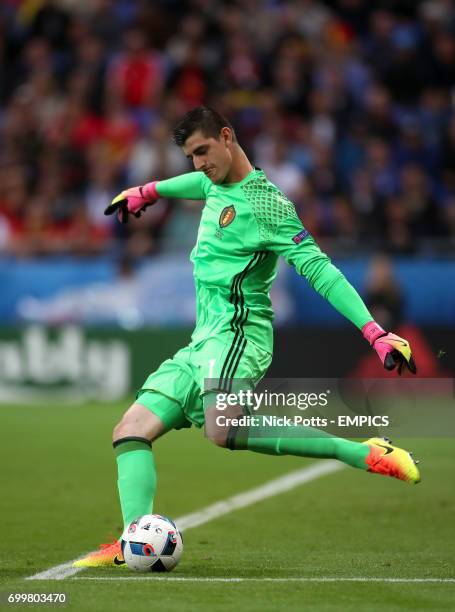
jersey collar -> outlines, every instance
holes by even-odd
[[[264,171],[261,168],[254,166],[252,171],[244,177],[241,181],[234,183],[229,183],[218,185],[218,187],[225,188],[231,188],[234,186],[241,186],[254,178],[259,175],[264,175]]]

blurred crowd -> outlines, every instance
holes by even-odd
[[[451,0],[294,0],[243,0],[237,3],[219,0],[3,0],[0,7],[0,252],[23,257],[57,254],[86,255],[123,252],[130,256],[149,255],[187,242],[187,217],[197,221],[199,206],[188,202],[162,202],[125,227],[102,214],[105,206],[122,188],[188,171],[188,161],[169,138],[169,131],[185,111],[198,104],[210,104],[229,117],[246,152],[295,203],[305,225],[329,252],[450,253],[455,245],[455,9]]]

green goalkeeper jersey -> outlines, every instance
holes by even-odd
[[[270,289],[277,272],[278,259],[281,254],[307,280],[313,288],[332,303],[340,312],[360,328],[373,318],[355,290],[321,250],[303,226],[292,203],[278,188],[269,181],[262,170],[254,169],[241,182],[230,184],[215,184],[201,172],[194,172],[158,182],[157,191],[161,196],[205,200],[195,246],[191,254],[194,270],[197,310],[196,325],[191,342],[196,345],[209,337],[232,332],[246,338],[271,353],[273,345],[272,321],[273,313],[270,297]]]

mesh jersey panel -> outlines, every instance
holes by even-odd
[[[268,181],[265,175],[261,175],[242,186],[242,190],[250,205],[257,222],[259,230],[259,235],[261,242],[265,243],[273,239],[281,222],[290,217],[299,221],[294,204],[276,187]]]

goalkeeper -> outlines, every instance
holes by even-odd
[[[269,291],[275,277],[280,254],[311,286],[357,327],[376,352],[386,370],[407,368],[415,374],[416,370],[408,341],[382,329],[374,320],[356,291],[320,249],[299,220],[293,204],[267,178],[263,171],[253,167],[238,142],[230,122],[211,109],[198,106],[187,113],[174,130],[174,141],[194,164],[195,172],[125,190],[106,209],[106,214],[116,213],[123,223],[132,215],[139,216],[161,197],[204,200],[197,240],[192,254],[197,301],[197,320],[190,344],[168,359],[146,379],[134,402],[114,429],[113,442],[118,468],[118,487],[124,524],[152,511],[157,479],[151,442],[174,428],[206,425],[207,436],[218,445],[235,450],[247,449],[259,453],[308,457],[335,458],[354,467],[416,483],[420,480],[419,472],[409,453],[393,446],[386,439],[374,438],[362,443],[334,437],[324,432],[301,427],[299,436],[268,437],[259,431],[229,428],[222,435],[213,425],[216,392],[230,392],[234,379],[249,380],[253,388],[265,374],[271,362],[273,349],[272,312]],[[124,564],[117,540],[75,563],[80,567]]]

